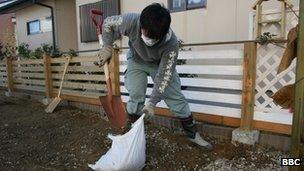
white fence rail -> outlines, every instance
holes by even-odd
[[[243,69],[241,63],[243,56],[243,50],[229,49],[227,50],[217,50],[195,51],[181,51],[179,54],[179,60],[185,60],[185,64],[177,65],[177,71],[181,76],[182,91],[189,103],[191,111],[231,117],[240,118],[241,114],[241,108],[242,98],[241,94],[242,86],[242,75]],[[123,73],[126,68],[126,53],[122,53],[120,56],[120,60],[122,64],[120,67],[120,72]],[[122,99],[126,102],[129,98],[126,94],[128,93],[125,87],[121,85],[121,92],[124,94]],[[232,60],[240,62],[230,65],[223,65],[218,59],[230,61]],[[168,107],[163,100],[156,106],[166,108]],[[153,89],[148,87],[146,96],[149,96]],[[198,65],[194,65],[189,62],[191,60],[195,60],[195,62],[203,64]],[[148,84],[153,84],[152,78],[148,78]],[[208,64],[204,66],[203,61],[208,59]],[[121,82],[125,82],[123,76],[120,76]],[[191,74],[192,78],[186,77],[186,74]]]

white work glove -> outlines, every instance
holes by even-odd
[[[104,65],[106,61],[107,62],[112,56],[112,53],[113,47],[109,46],[103,46],[100,51],[99,51],[97,55],[99,59],[99,62],[94,64],[98,65],[100,67]]]
[[[154,111],[155,105],[150,102],[147,102],[142,110],[142,111],[145,115],[145,119],[148,120],[149,120],[153,117],[154,113]]]

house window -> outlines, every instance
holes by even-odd
[[[104,15],[103,15],[103,19],[104,19],[108,16],[116,15],[120,14],[120,0],[113,0],[109,1],[102,1],[95,3],[88,4],[80,6],[79,5],[80,23],[80,32],[81,42],[93,42],[98,41],[97,33],[96,32],[96,28],[91,19],[90,14],[90,10],[93,9],[98,9],[102,11]],[[97,16],[96,15],[97,20],[101,20],[102,18]]]
[[[168,6],[171,12],[185,11],[186,9],[186,0],[169,0],[168,3],[169,3]]]
[[[28,35],[39,34],[41,31],[40,22],[39,20],[35,20],[33,21],[27,22],[27,33]]]
[[[171,12],[176,12],[189,10],[193,9],[202,8],[206,8],[207,0],[168,0],[168,6]]]

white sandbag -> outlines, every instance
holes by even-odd
[[[131,130],[123,135],[116,135],[118,136],[108,135],[108,136],[112,141],[112,145],[108,152],[104,155],[93,165],[88,166],[94,170],[101,171],[126,170],[133,170],[131,171],[141,170],[145,166],[146,154],[146,142],[144,128],[144,115],[142,115],[132,126]]]

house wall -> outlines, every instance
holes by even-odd
[[[179,12],[171,13],[172,21],[172,28],[180,39],[181,39],[186,43],[197,43],[208,42],[223,41],[246,40],[250,39],[250,25],[253,21],[249,17],[254,14],[252,6],[256,0],[207,0],[207,8],[203,8]],[[167,7],[167,0],[121,0],[121,13],[132,12],[136,12],[140,13],[144,7],[154,2],[162,3]],[[98,2],[98,0],[76,0],[76,7],[78,38],[80,34],[79,15],[78,6],[89,3]],[[96,49],[99,47],[97,42],[89,43],[81,43],[79,38],[78,41],[79,50],[85,50]],[[280,8],[280,4],[276,0],[272,0],[264,4],[264,9],[275,9]],[[127,40],[125,37],[122,42],[122,46],[127,46]],[[293,0],[293,5],[298,6],[300,0]]]
[[[5,43],[10,43],[8,42],[13,43],[9,40],[11,36],[12,35],[14,34],[14,26],[12,22],[11,23],[11,18],[15,15],[11,14],[3,14],[5,15],[0,15],[0,42]]]
[[[55,27],[56,45],[63,51],[67,51],[71,49],[77,50],[77,38],[76,21],[75,4],[75,0],[46,0],[41,2],[41,3],[49,5],[54,8]],[[25,43],[30,44],[30,49],[34,49],[41,46],[42,43],[53,44],[52,31],[49,31],[38,34],[32,35],[27,35],[27,22],[39,19],[42,20],[46,18],[51,16],[50,9],[42,6],[36,5],[31,5],[20,10],[16,11],[17,26],[17,30],[18,44]]]
[[[16,32],[18,39],[18,44],[25,43],[29,44],[31,49],[34,49],[41,46],[42,43],[52,44],[52,33],[51,31],[33,35],[27,35],[27,22],[39,19],[41,20],[51,16],[51,14],[50,9],[37,5],[31,5],[31,6],[24,8],[20,10],[16,11]],[[53,6],[55,6],[54,0],[47,0],[42,3]]]
[[[76,17],[75,4],[75,0],[56,0],[55,4],[56,8],[56,19],[57,39],[57,44],[60,48],[63,51],[67,51],[71,49],[77,50],[77,36]]]

